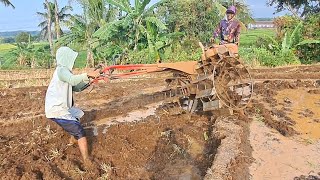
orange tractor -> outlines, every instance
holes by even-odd
[[[102,68],[101,72],[101,76],[93,80],[90,84],[95,83],[101,80],[108,81],[113,79],[126,78],[143,74],[168,70],[174,73],[172,77],[165,79],[167,83],[167,87],[162,91],[164,95],[169,102],[178,102],[180,106],[190,112],[199,111],[210,111],[225,107],[235,110],[239,110],[245,108],[250,101],[253,93],[253,82],[249,72],[242,62],[239,60],[238,53],[238,46],[234,44],[216,45],[206,48],[200,43],[199,44],[203,51],[200,61],[195,61],[171,63],[147,64],[125,65],[115,65]],[[118,73],[124,70],[127,73]]]

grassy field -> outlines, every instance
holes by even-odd
[[[8,66],[11,66],[12,53],[9,52],[17,47],[16,46],[12,44],[0,44],[0,68]]]
[[[16,46],[13,44],[0,44],[0,69],[20,69],[21,67],[20,68],[16,67],[15,62],[14,62],[16,58],[14,57],[15,55],[11,52],[18,46]],[[86,53],[85,51],[81,51],[80,53],[79,51],[79,55],[75,63],[75,67],[77,68],[81,68],[85,67],[86,63]],[[48,46],[48,43],[46,42],[39,42],[33,44],[35,48],[37,48],[43,46]]]
[[[275,29],[251,29],[253,30],[243,31],[241,32],[240,41],[240,47],[250,47],[255,45],[253,44],[256,44],[258,38],[263,36],[266,35],[273,37],[275,36]]]
[[[16,46],[12,44],[6,44],[8,43],[4,44],[0,44],[0,53],[10,50],[16,48]]]

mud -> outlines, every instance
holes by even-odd
[[[55,124],[46,119],[42,119],[17,123],[10,125],[2,126],[1,138],[2,137],[8,140],[2,143],[1,154],[1,167],[0,174],[5,179],[76,179],[95,179],[101,177],[107,177],[113,179],[134,179],[138,178],[151,179],[179,179],[181,178],[202,179],[206,174],[207,169],[212,166],[213,160],[221,143],[221,137],[213,135],[217,132],[222,130],[218,127],[212,127],[216,120],[205,115],[192,115],[181,112],[172,116],[164,107],[159,107],[155,115],[150,116],[137,123],[131,123],[125,122],[110,126],[104,134],[105,125],[100,125],[97,130],[97,136],[94,136],[93,129],[85,128],[89,138],[91,153],[96,165],[93,172],[87,170],[81,160],[77,146],[69,146],[69,136],[65,133]],[[240,125],[237,129],[241,129]]]
[[[265,69],[251,70],[253,77],[259,78],[254,87],[254,97],[250,105],[244,110],[244,114],[229,114],[228,110],[223,109],[207,113],[190,114],[173,105],[163,103],[163,98],[159,93],[165,86],[163,78],[169,74],[157,74],[124,81],[114,81],[110,83],[102,83],[81,93],[75,94],[75,103],[85,111],[85,115],[81,120],[86,130],[91,154],[94,162],[89,168],[82,162],[77,145],[70,144],[68,135],[54,123],[44,117],[44,99],[46,91],[46,86],[39,86],[31,87],[25,84],[18,88],[12,87],[0,89],[0,175],[1,179],[150,179],[251,179],[249,167],[255,160],[252,156],[253,151],[249,139],[251,132],[249,126],[252,120],[261,122],[285,137],[319,138],[316,129],[320,127],[318,109],[320,105],[320,100],[318,96],[319,86],[313,78],[319,66],[309,67],[290,67],[283,69]],[[37,78],[46,80],[45,72],[48,76],[53,72],[45,71],[38,74]],[[308,71],[311,73],[304,73],[305,77],[311,77],[308,81],[300,73]],[[282,79],[290,75],[286,73],[292,73],[289,81]],[[303,98],[296,98],[297,93],[304,94]],[[18,76],[25,76],[26,72],[18,72]],[[312,130],[307,130],[310,126],[315,126]],[[0,77],[6,77],[0,71]],[[15,82],[11,78],[9,84]]]
[[[298,79],[312,79],[319,80],[320,76],[320,65],[313,65],[311,66],[292,66],[275,68],[271,68],[251,69],[250,72],[251,72],[254,79],[289,79],[287,80],[293,79],[297,80]]]
[[[300,120],[302,117],[309,118],[320,117],[319,113],[313,113],[319,111],[317,110],[318,106],[317,103],[319,99],[318,95],[310,92],[310,90],[315,91],[319,90],[313,80],[303,80],[305,81],[297,80],[293,81],[273,80],[268,80],[261,83],[256,83],[254,91],[256,95],[252,103],[251,107],[246,109],[248,115],[256,118],[266,123],[270,127],[275,129],[283,135],[286,136],[291,136],[297,134],[302,134],[301,129],[296,129],[301,126]],[[310,108],[303,108],[307,106]]]
[[[295,177],[294,180],[320,180],[320,173],[314,174],[316,173],[310,173],[314,175],[302,175],[298,177]]]
[[[221,127],[215,125],[218,117],[212,114],[189,114],[176,107],[163,106],[158,103],[161,97],[156,93],[164,87],[163,81],[157,80],[140,80],[134,81],[117,82],[108,84],[99,84],[93,91],[75,95],[76,105],[84,108],[86,116],[81,120],[85,127],[94,164],[92,169],[86,168],[80,157],[80,153],[77,146],[69,144],[69,136],[57,125],[44,117],[44,100],[46,87],[1,89],[1,124],[0,174],[3,179],[95,179],[100,178],[123,179],[135,179],[139,178],[148,179],[203,179],[206,175],[208,169],[212,166],[223,137],[216,134],[226,128],[231,128],[235,125],[241,132],[248,124],[230,124],[225,120],[226,125]],[[229,157],[233,165],[232,170],[241,172],[239,167],[248,167],[250,163],[241,160],[242,156],[238,153]],[[238,143],[234,148],[240,148],[240,144],[248,144],[245,137],[233,141]],[[248,176],[248,171],[242,171],[244,177]],[[238,117],[234,116],[232,121],[236,122]],[[226,173],[232,169],[225,168]]]

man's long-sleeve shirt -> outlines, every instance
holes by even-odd
[[[221,20],[221,21],[216,29],[213,34],[214,39],[219,38],[220,42],[220,44],[233,43],[237,43],[238,45],[240,38],[240,24],[238,20],[233,19],[229,21],[225,19],[223,20]]]

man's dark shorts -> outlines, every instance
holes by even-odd
[[[79,121],[69,120],[61,119],[57,119],[53,118],[50,120],[53,120],[55,122],[71,135],[75,137],[77,140],[83,137],[85,137],[85,132],[82,126]]]

